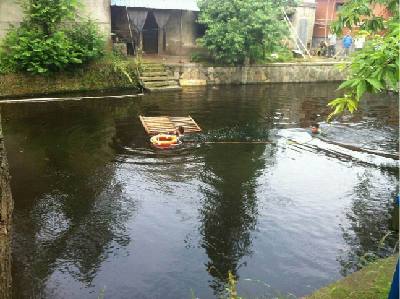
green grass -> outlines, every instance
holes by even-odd
[[[388,294],[391,284],[397,260],[397,256],[393,256],[388,258],[379,260],[370,264],[361,270],[350,275],[332,284],[327,286],[304,298],[305,299],[387,299]]]

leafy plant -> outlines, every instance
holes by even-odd
[[[67,28],[65,32],[68,38],[71,42],[73,50],[77,55],[80,60],[84,63],[103,55],[104,53],[104,41],[103,37],[99,33],[98,27],[93,21],[89,20],[84,22],[74,23],[71,27]]]
[[[130,69],[129,67],[130,63],[128,60],[117,53],[112,53],[110,56],[110,60],[112,64],[113,68],[114,71],[118,73],[118,72],[122,74],[128,79],[130,83],[134,83],[133,76],[131,76]]]
[[[399,85],[399,69],[400,65],[399,52],[400,37],[399,14],[399,6],[398,1],[388,0],[348,0],[339,12],[338,20],[332,24],[332,29],[339,35],[344,27],[351,28],[359,26],[363,35],[367,35],[367,41],[363,49],[353,55],[347,68],[349,73],[348,79],[338,87],[346,92],[344,97],[333,100],[328,104],[333,110],[328,119],[345,111],[354,112],[358,107],[359,102],[366,92],[377,93],[387,90],[394,90],[398,91]],[[385,21],[381,16],[375,15],[373,8],[378,4],[384,5],[388,11],[390,16]]]
[[[40,74],[59,71],[69,68],[75,65],[80,65],[103,55],[104,43],[103,39],[99,33],[97,26],[89,20],[80,22],[72,21],[77,18],[76,14],[77,0],[26,0],[23,4],[25,15],[24,19],[19,27],[12,27],[0,45],[0,72],[5,72],[22,71],[35,74]]]
[[[282,42],[288,34],[288,29],[287,25],[283,19],[283,8],[294,2],[290,0],[199,0],[200,13],[198,21],[206,26],[205,35],[199,39],[199,43],[208,49],[210,53],[217,62],[221,62],[233,65],[242,64],[248,61],[253,62],[264,61],[268,54],[274,53],[285,48]]]
[[[47,36],[57,30],[58,27],[62,21],[69,21],[74,20],[76,11],[78,4],[78,0],[27,0],[22,2],[26,18],[29,23],[34,24],[42,29]]]
[[[235,277],[232,273],[233,272],[229,271],[228,276],[228,286],[226,290],[227,290],[228,296],[229,299],[243,299],[237,295],[237,281]]]

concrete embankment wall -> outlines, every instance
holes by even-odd
[[[11,193],[10,180],[7,158],[1,127],[1,118],[0,121],[0,299],[6,299],[11,298],[11,285],[12,281],[11,272],[11,226],[13,206],[13,201]]]
[[[0,98],[5,97],[13,97],[33,95],[39,95],[85,91],[119,90],[126,89],[141,90],[139,83],[135,65],[128,66],[126,70],[134,82],[130,82],[127,76],[113,65],[112,62],[104,61],[98,62],[72,71],[46,75],[14,74],[0,75]]]
[[[214,66],[210,67],[197,64],[167,64],[167,68],[174,75],[175,79],[179,79],[181,86],[231,84],[245,84],[268,83],[285,83],[308,82],[318,82],[341,81],[345,80],[345,73],[337,68],[339,62],[329,62],[317,63],[278,63],[256,66],[228,67]]]

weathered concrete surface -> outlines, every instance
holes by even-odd
[[[18,25],[20,21],[21,21],[23,16],[21,8],[19,4],[14,0],[0,0],[0,39],[5,36],[5,35],[7,31],[11,25]]]
[[[81,14],[82,15],[88,17],[97,23],[101,31],[107,39],[110,38],[111,30],[111,0],[80,0],[84,7],[84,9]]]
[[[173,11],[171,15],[166,27],[166,54],[171,55],[189,55],[197,48],[196,43],[196,38],[200,37],[196,33],[196,25],[197,13],[190,11]]]
[[[111,0],[80,0],[84,8],[79,15],[88,17],[98,24],[101,30],[106,38],[110,38],[111,28],[111,11],[110,7],[111,3]],[[0,0],[0,39],[2,39],[6,34],[11,25],[18,25],[21,21],[23,17],[23,13],[21,7],[16,0]]]
[[[299,2],[295,9],[295,12],[293,16],[292,23],[297,35],[299,39],[303,42],[304,46],[311,45],[312,41],[315,21],[316,1],[314,0],[304,0]]]
[[[270,83],[314,82],[318,82],[341,81],[345,79],[345,73],[341,71],[337,68],[338,62],[324,62],[322,63],[277,63],[258,66],[234,67],[212,67],[202,66],[198,64],[170,64],[166,66],[172,74],[173,72],[175,78],[179,79],[181,86],[196,85],[241,84]]]
[[[197,13],[190,11],[168,10],[148,10],[149,14],[153,11],[158,12],[158,13],[167,11],[169,18],[164,28],[158,28],[158,47],[157,54],[178,55],[189,55],[193,52],[198,50],[196,44],[196,40],[198,37],[196,20],[197,18]],[[119,38],[127,42],[131,40],[125,7],[112,6],[112,31],[117,34]],[[132,32],[134,40],[139,39],[139,37],[134,29]],[[130,10],[135,10],[134,8],[130,8]]]
[[[6,299],[11,298],[11,285],[12,281],[11,272],[11,228],[13,205],[13,200],[11,195],[10,180],[8,165],[1,126],[1,118],[0,120],[0,196],[1,194],[0,201],[0,299]]]

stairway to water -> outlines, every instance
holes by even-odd
[[[173,90],[181,90],[178,80],[177,80],[170,75],[163,64],[147,62],[143,62],[140,73],[140,79],[142,83],[145,90],[152,92],[156,91]]]

